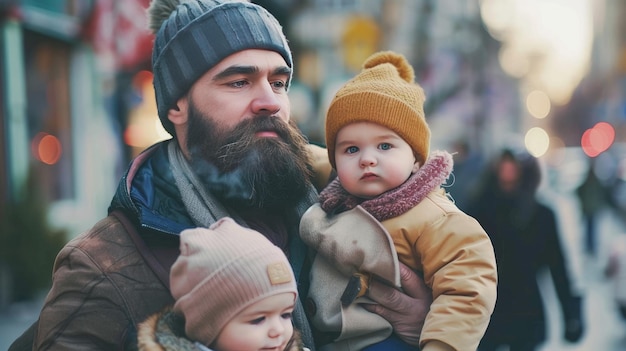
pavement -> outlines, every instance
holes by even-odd
[[[6,309],[0,311],[0,350],[7,350],[13,341],[36,320],[43,303],[45,296],[45,292],[33,299],[34,300],[10,304]]]
[[[556,211],[562,234],[563,243],[567,253],[576,289],[583,293],[586,332],[578,343],[570,344],[562,339],[562,323],[555,292],[548,275],[539,276],[545,303],[548,309],[549,326],[547,342],[538,351],[626,351],[626,321],[620,317],[614,303],[610,281],[603,276],[603,271],[613,238],[618,235],[626,235],[626,221],[615,213],[608,210],[602,213],[599,219],[599,251],[597,257],[590,257],[584,254],[580,217],[574,200],[565,196],[552,197],[550,201]],[[36,319],[43,302],[43,295],[31,301],[15,303],[0,312],[0,350],[7,350],[12,341],[24,331]]]

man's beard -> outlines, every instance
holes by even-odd
[[[194,104],[190,102],[187,144],[190,155],[190,163],[192,168],[209,191],[227,206],[262,210],[268,213],[280,214],[295,207],[306,195],[310,188],[311,170],[308,152],[306,148],[307,141],[292,121],[288,124],[272,116],[257,116],[243,120],[231,130],[222,128],[214,122],[211,116],[204,115],[196,109]],[[259,137],[254,134],[260,131],[274,131],[279,137]]]

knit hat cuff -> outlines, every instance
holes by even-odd
[[[338,132],[346,125],[356,122],[370,122],[384,126],[392,130],[405,140],[411,147],[415,154],[418,162],[423,165],[429,154],[430,142],[430,131],[426,123],[424,123],[425,117],[423,111],[419,111],[397,98],[377,92],[367,91],[361,91],[336,98],[328,109],[326,123],[326,143],[329,159],[332,167],[336,169],[335,158],[335,145]]]

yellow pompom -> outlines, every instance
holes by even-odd
[[[374,54],[371,56],[364,62],[363,67],[364,69],[368,69],[384,63],[389,63],[395,66],[401,78],[408,82],[413,83],[415,78],[414,71],[412,67],[408,62],[406,58],[401,54],[391,51],[383,51]]]

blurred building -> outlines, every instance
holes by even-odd
[[[74,235],[85,229],[105,213],[117,181],[129,158],[129,149],[123,138],[130,110],[141,102],[140,87],[132,84],[137,72],[149,69],[152,37],[148,31],[144,14],[149,0],[0,0],[0,95],[1,121],[0,168],[5,171],[0,174],[0,195],[4,204],[10,203],[24,187],[28,174],[34,174],[41,186],[42,199],[49,204],[49,218],[54,226],[66,228]]]

